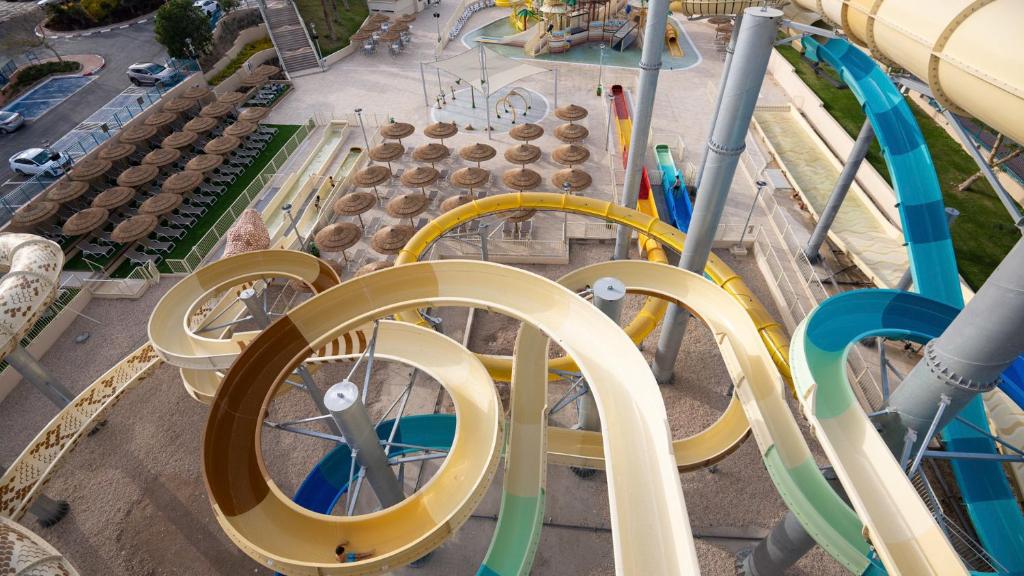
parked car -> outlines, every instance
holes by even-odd
[[[172,85],[177,78],[178,73],[174,70],[160,64],[150,62],[148,63],[137,63],[129,66],[127,73],[132,83],[137,86]]]
[[[21,175],[46,175],[54,177],[62,175],[72,165],[72,160],[67,153],[57,153],[48,148],[30,148],[14,155],[9,158],[9,165],[12,171]]]
[[[194,0],[193,5],[203,10],[206,15],[211,18],[221,10],[217,0]]]
[[[0,111],[0,133],[11,133],[19,129],[24,123],[24,118],[21,114],[16,112]]]

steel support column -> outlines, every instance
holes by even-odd
[[[59,408],[63,408],[69,404],[74,397],[72,393],[55,379],[26,349],[19,344],[4,358],[27,381],[41,392],[54,404]]]
[[[626,294],[625,285],[617,278],[603,277],[594,282],[592,300],[594,305],[615,322],[619,323],[622,308]],[[589,390],[579,398],[577,404],[579,415],[578,420],[580,429],[592,431],[600,431],[600,420],[596,404],[592,392]]]
[[[712,114],[709,130],[709,140],[714,131],[719,116],[726,82],[735,50],[738,34],[742,21],[742,13],[736,15],[733,32],[728,43],[721,78],[719,85],[719,89],[715,103],[715,108]],[[706,145],[703,150],[701,161],[693,185],[695,189],[699,188],[700,183],[703,179],[703,175],[710,148]]]

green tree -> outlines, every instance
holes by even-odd
[[[156,15],[154,26],[157,40],[166,48],[169,55],[173,58],[186,58],[198,55],[206,53],[212,45],[212,33],[209,19],[201,9],[193,5],[192,0],[170,0],[159,8]]]
[[[217,0],[218,4],[225,15],[237,8],[240,3],[240,0]]]

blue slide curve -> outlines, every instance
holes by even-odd
[[[686,184],[682,174],[676,167],[670,148],[662,144],[655,147],[656,156],[662,175],[662,187],[671,222],[676,228],[686,233],[692,217],[693,206],[686,188]],[[677,195],[673,188],[677,177],[681,183],[681,190]]]
[[[963,304],[954,252],[945,218],[942,194],[927,145],[907,103],[886,75],[868,55],[843,40],[830,40],[822,44],[812,38],[804,38],[803,44],[807,58],[826,62],[836,70],[864,108],[881,146],[892,177],[915,285],[920,295],[883,291],[892,298],[879,300],[877,290],[864,290],[845,293],[826,300],[807,320],[809,333],[812,324],[847,323],[852,309],[866,324],[849,334],[849,345],[855,344],[863,334],[892,335],[926,340],[938,336]],[[1001,464],[997,462],[953,460],[952,467],[977,534],[986,551],[1009,573],[1024,572],[1024,518]],[[996,453],[994,442],[961,422],[955,420],[941,432],[948,450]],[[1018,359],[1004,375],[1003,390],[1020,405],[1024,396],[1024,360]],[[989,429],[982,400],[979,395],[960,414],[961,418],[982,429]],[[913,314],[893,314],[891,305],[898,302],[900,310],[914,309]]]

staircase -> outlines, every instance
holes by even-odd
[[[321,70],[315,50],[295,5],[291,0],[277,0],[266,3],[264,10],[264,17],[268,25],[271,38],[281,58],[282,64],[286,72],[291,76],[313,73]]]

